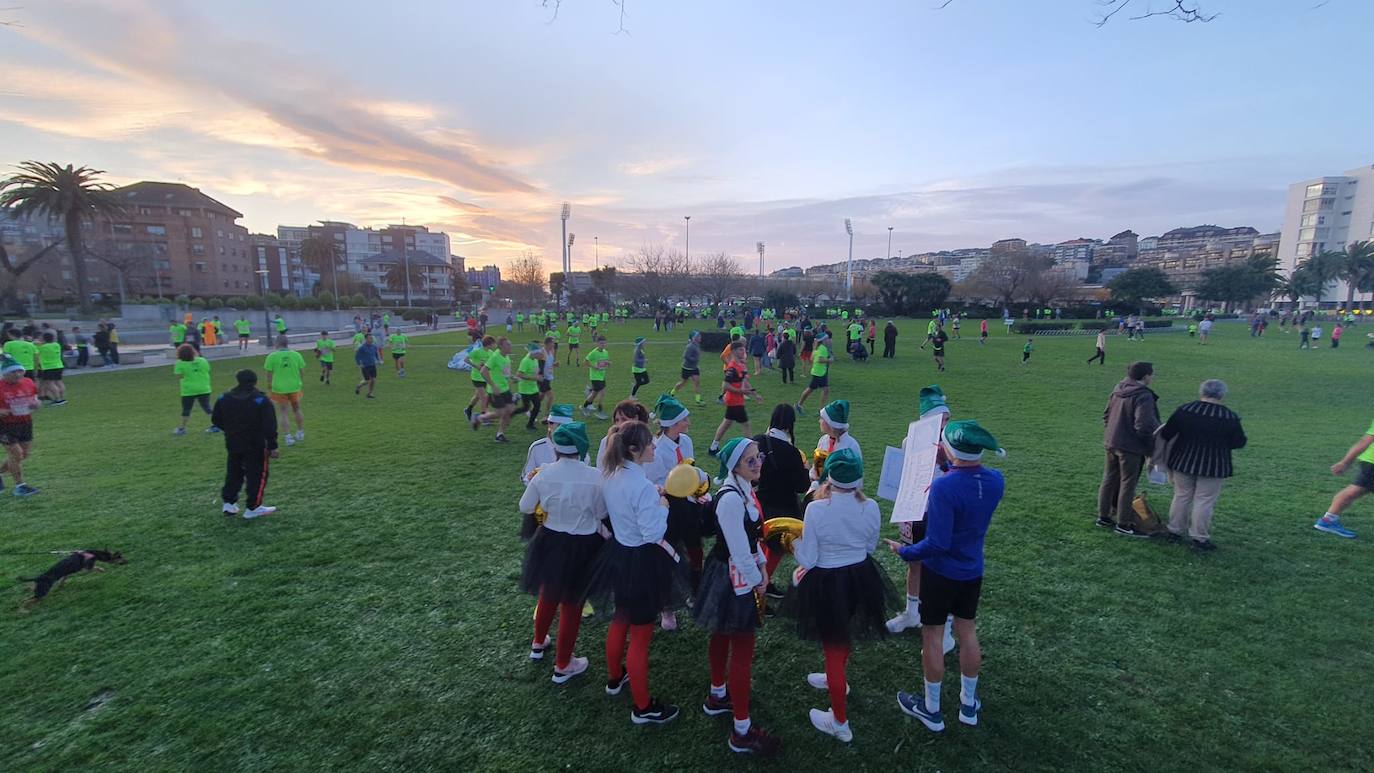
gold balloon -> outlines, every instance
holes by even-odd
[[[813,468],[817,478],[820,478],[824,471],[824,466],[830,452],[818,448],[813,451]]]
[[[547,512],[543,509],[541,504],[537,504],[533,515],[537,523],[540,525],[544,524],[548,516]],[[542,468],[542,466],[533,469],[526,477],[526,482],[532,481]]]
[[[699,488],[700,479],[696,468],[686,463],[680,463],[669,472],[665,481],[664,489],[667,494],[674,497],[683,498],[693,496]]]
[[[779,548],[788,554],[792,553],[794,542],[802,535],[803,527],[803,521],[797,518],[785,517],[776,517],[763,522],[763,537],[766,543],[773,547]]]

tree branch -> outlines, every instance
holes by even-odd
[[[60,238],[45,246],[28,258],[16,264],[12,260],[4,246],[0,244],[0,266],[17,278],[35,263],[61,244],[64,240]]]

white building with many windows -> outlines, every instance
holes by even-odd
[[[1278,254],[1280,270],[1287,275],[1311,255],[1324,251],[1338,251],[1350,243],[1374,238],[1374,165],[1367,165],[1338,176],[1326,176],[1291,184],[1288,192]],[[1343,303],[1347,294],[1344,282],[1334,282],[1323,294],[1323,299]],[[1369,300],[1372,294],[1356,292],[1355,300]]]

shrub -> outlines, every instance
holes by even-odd
[[[212,309],[219,309],[224,308],[225,304],[223,298],[212,297],[206,300],[206,307]]]
[[[190,300],[189,307],[195,310],[203,310],[207,308],[206,301],[201,298],[195,298]]]
[[[355,293],[350,297],[349,302],[350,306],[356,308],[362,308],[367,306],[367,298],[360,293]]]
[[[1173,320],[1145,320],[1145,328],[1149,329],[1152,328],[1169,328],[1173,326]]]
[[[319,307],[328,308],[332,308],[335,304],[335,297],[333,293],[328,291],[323,291],[316,298]]]
[[[175,302],[180,306],[187,306],[190,302],[190,297],[184,294],[176,295]]]
[[[248,309],[257,310],[262,310],[264,307],[263,299],[258,296],[250,296],[243,299],[243,307]]]
[[[1111,329],[1115,327],[1115,323],[1109,320],[1098,320],[1084,320],[1080,325],[1081,329],[1094,331],[1107,329]]]
[[[281,297],[277,305],[279,308],[289,310],[299,308],[299,299],[294,296],[287,295]]]
[[[264,302],[269,308],[276,308],[281,306],[283,300],[282,296],[274,292],[270,292],[265,295]]]
[[[309,296],[299,300],[299,307],[308,310],[318,310],[322,307],[320,301],[317,297]]]
[[[226,303],[230,307],[237,309],[242,309],[248,306],[245,298],[241,296],[235,296],[227,299]]]
[[[1032,334],[1038,332],[1057,330],[1067,330],[1075,328],[1076,323],[1071,321],[1039,320],[1019,320],[1013,326],[1013,332],[1020,334]]]
[[[173,300],[168,298],[164,298],[158,299],[157,302],[158,305],[173,305]]]

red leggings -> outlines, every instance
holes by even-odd
[[[631,691],[635,707],[641,710],[646,709],[651,701],[648,680],[648,662],[649,648],[653,634],[653,624],[630,624],[624,617],[616,616],[608,628],[606,643],[606,659],[609,682],[617,682],[622,676],[621,660],[625,660],[625,671],[628,671]],[[629,638],[628,656],[626,656],[626,645],[627,633]]]
[[[846,701],[847,697],[847,687],[846,664],[852,648],[848,644],[828,643],[823,645],[825,668],[832,710],[836,723],[843,723],[847,721]]]
[[[762,547],[766,560],[766,570],[767,578],[771,581],[773,574],[780,563],[785,553],[781,551],[772,550],[765,543]]]
[[[541,594],[536,607],[533,644],[540,645],[548,633],[556,610],[559,614],[559,623],[556,646],[555,668],[561,670],[567,667],[573,654],[575,642],[580,628],[582,605],[575,602],[564,602],[556,605]]]
[[[691,568],[694,572],[701,572],[704,564],[704,551],[702,546],[699,541],[695,546],[688,546],[686,550]]]
[[[728,693],[732,701],[734,720],[749,719],[752,661],[755,648],[755,632],[730,633],[713,633],[709,641],[709,655],[711,686],[726,685],[728,664]],[[733,649],[733,658],[729,657]]]

